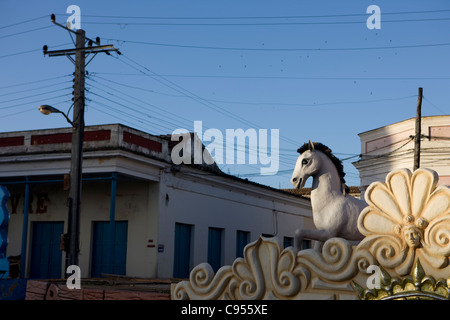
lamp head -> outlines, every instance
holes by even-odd
[[[61,111],[55,108],[48,105],[42,105],[38,108],[41,113],[45,115],[48,115],[52,113],[62,113]]]

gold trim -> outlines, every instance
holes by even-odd
[[[381,268],[380,288],[370,289],[365,289],[352,280],[353,285],[359,296],[363,300],[450,300],[450,277],[446,279],[441,279],[437,281],[431,276],[426,275],[420,263],[419,259],[417,259],[410,275],[408,275],[400,279],[396,278],[392,279],[388,273],[383,269]]]

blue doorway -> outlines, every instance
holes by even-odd
[[[250,232],[245,231],[237,230],[236,237],[236,257],[243,257],[244,255],[244,250],[245,246],[249,243],[250,239]]]
[[[32,230],[31,256],[30,269],[30,278],[44,279],[61,279],[62,261],[62,252],[60,248],[60,240],[64,230],[64,222],[34,222]]]
[[[115,239],[113,249],[113,256],[109,257],[109,221],[98,221],[93,223],[93,242],[91,266],[91,277],[101,277],[102,273],[122,275],[126,275],[126,263],[127,241],[127,237],[128,221],[115,221]],[[110,261],[112,261],[112,265],[110,265]]]
[[[223,229],[219,228],[214,228],[210,227],[208,234],[208,254],[207,258],[208,262],[211,266],[215,273],[222,265],[222,245]]]
[[[188,278],[189,276],[191,261],[191,243],[192,225],[179,223],[175,223],[175,241],[173,277],[176,278]]]

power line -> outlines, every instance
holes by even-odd
[[[20,83],[0,87],[0,89],[4,89],[21,86],[25,86],[33,84],[45,82],[49,81],[63,78],[68,77],[73,75],[71,74],[66,74],[66,75],[48,78],[31,81]]]
[[[22,97],[18,98],[11,99],[9,100],[5,100],[1,101],[2,104],[20,100],[26,99],[34,97],[48,94],[56,92],[63,91],[70,89],[73,89],[70,87],[66,87],[57,90],[53,89],[53,90],[41,93],[39,93]],[[8,106],[6,107],[1,107],[0,109],[2,109],[11,108]]]
[[[251,51],[274,52],[284,52],[307,51],[353,51],[376,50],[399,49],[424,48],[433,47],[440,47],[449,46],[450,42],[444,43],[422,44],[391,46],[367,47],[355,47],[333,48],[317,48],[312,47],[308,48],[260,48],[238,47],[230,47],[208,46],[188,45],[174,44],[150,42],[142,41],[128,40],[109,38],[104,39],[110,41],[115,41],[123,43],[129,43],[146,45],[178,48],[191,49],[219,50],[234,51]]]
[[[0,39],[4,39],[5,38],[19,35],[27,33],[29,33],[45,29],[52,27],[50,26],[44,26],[46,27],[35,28],[19,32],[13,34],[3,35],[5,36],[0,36]]]
[[[425,96],[423,96],[423,99],[429,103],[435,108],[439,111],[442,112],[442,115],[450,115],[450,113],[449,113],[445,111],[444,111],[437,106],[433,103]]]
[[[411,95],[409,96],[377,99],[371,100],[347,101],[334,102],[314,103],[293,103],[271,102],[254,102],[234,101],[230,101],[210,99],[202,99],[206,101],[218,103],[234,104],[247,105],[258,105],[281,106],[304,107],[313,107],[333,105],[350,104],[355,104],[376,103],[390,101],[394,101],[403,100],[415,97],[415,95]],[[98,76],[97,77],[98,72],[93,74],[98,78],[119,85],[129,88],[151,93],[159,94],[167,96],[178,97],[182,97],[185,95],[176,95],[165,93],[160,92],[150,89],[143,88],[124,84]]]
[[[34,18],[19,22],[4,26],[0,27],[0,30],[3,29],[27,23],[38,20],[42,19],[46,17],[48,17],[48,15],[43,15],[45,16],[39,16],[41,17]]]
[[[333,105],[352,104],[378,103],[380,102],[393,101],[403,100],[411,98],[416,96],[411,95],[411,96],[400,97],[394,98],[387,98],[370,100],[348,101],[333,102],[315,103],[301,104],[303,103],[290,103],[268,102],[244,102],[234,101],[212,100],[207,100],[212,102],[221,103],[231,104],[250,105],[263,105],[280,106],[303,107],[312,107],[329,106]]]
[[[388,157],[396,157],[399,155],[392,155],[408,144],[413,141],[415,137],[414,136],[410,136],[410,137],[393,143],[387,146],[391,146],[398,143],[402,142],[406,140],[406,142],[399,147],[389,152],[382,154],[373,155],[363,154],[361,155],[362,159],[362,160],[366,160],[363,158],[370,159],[374,159]],[[405,153],[408,153],[412,151],[413,150],[407,150],[409,151],[405,151]]]
[[[283,19],[324,18],[347,17],[367,17],[367,14],[363,13],[351,13],[347,14],[318,15],[302,15],[280,16],[227,16],[229,17],[218,16],[204,17],[206,16],[188,17],[179,17],[143,16],[131,16],[109,15],[82,15],[85,17],[104,18],[127,19],[143,19],[166,20],[239,20],[243,19],[247,20],[258,19]],[[417,14],[437,13],[450,12],[450,9],[442,9],[438,10],[430,10],[414,11],[392,12],[383,12],[383,15]]]
[[[139,128],[146,131],[149,131],[148,124],[151,124],[151,128],[155,129],[155,123],[150,121],[150,120],[145,117],[139,116],[135,116],[121,110],[99,102],[95,100],[89,99],[91,101],[103,107],[101,111],[94,106],[89,106],[95,109],[110,116],[118,119],[123,120],[123,116],[130,118],[140,123],[141,124],[137,124],[132,121],[134,127]],[[242,165],[248,166],[252,168],[258,167],[258,164],[243,163]],[[234,151],[239,151],[242,146],[238,145],[234,145]],[[122,115],[121,117],[118,117],[109,112],[112,111]],[[102,95],[95,94],[95,95],[112,102],[111,100],[101,96]],[[156,123],[160,128],[169,128],[157,123]],[[249,154],[256,151],[249,148]],[[159,132],[154,132],[155,135],[162,134]],[[125,107],[125,105],[118,103],[118,104]],[[284,162],[280,161],[278,162],[282,164]],[[151,115],[150,118],[154,118]]]
[[[42,102],[43,99],[38,99],[40,100],[36,100],[19,103],[14,105],[10,105],[5,107],[1,107],[0,110],[2,110],[14,108],[18,108],[26,106],[33,105],[33,109],[36,110],[36,108],[37,104]],[[64,94],[53,97],[45,97],[45,101],[48,101],[59,98],[66,97],[69,95],[67,94]],[[72,100],[67,100],[67,101],[71,101]],[[62,102],[66,102],[66,100],[65,101]],[[13,115],[16,113],[12,114]],[[2,117],[1,115],[0,118]]]
[[[18,90],[20,91],[16,91],[7,93],[0,94],[0,97],[4,97],[10,95],[19,94],[23,94],[24,91],[22,90]],[[45,86],[36,87],[38,88],[27,89],[27,93],[28,92],[39,90],[46,88],[48,89],[49,85],[43,85]],[[64,82],[58,83],[58,85],[61,84],[65,84],[69,82],[70,81],[68,81]],[[0,103],[4,103],[6,101],[0,101]],[[20,99],[24,98],[26,97],[22,97]],[[50,91],[53,92],[55,91]]]
[[[161,126],[158,122],[157,125],[163,128],[169,128],[169,131],[172,131],[176,128],[178,128],[183,125],[163,119],[166,118],[171,114],[175,117],[174,121],[179,121],[180,117],[172,113],[167,110],[146,102],[134,97],[124,93],[114,88],[107,86],[96,81],[92,79],[89,80],[102,85],[114,91],[114,93],[99,88],[91,84],[89,85],[95,89],[100,90],[113,97],[116,97],[126,102],[126,103],[133,104],[131,101],[118,96],[115,94],[116,92],[140,102],[137,106],[141,106],[145,108],[150,107],[158,109],[163,111],[159,113],[163,118],[154,117],[153,115],[149,116],[150,118],[164,122],[175,127]],[[99,93],[94,93],[89,90],[89,92],[93,94],[111,102],[119,105],[134,112],[138,113],[141,120],[142,116],[142,111],[133,107],[120,103],[115,100],[110,99],[98,94]],[[250,153],[257,154],[258,150],[245,145],[241,145],[235,144],[235,151],[245,151],[248,149]],[[291,161],[283,154],[279,154],[279,162],[283,164],[287,164],[291,165]],[[187,119],[181,118],[187,122],[189,122]],[[128,115],[128,113],[124,113],[124,115]],[[205,126],[203,129],[207,129]]]
[[[251,122],[224,109],[219,106],[200,97],[194,93],[159,75],[149,69],[141,64],[133,60],[122,54],[121,56],[139,66],[141,69],[137,68],[130,64],[125,62],[115,57],[113,57],[133,68],[159,82],[195,101],[228,117],[250,126],[254,128],[259,128],[260,127]],[[292,144],[297,145],[297,142],[291,139],[284,137],[280,136],[279,138],[287,142]],[[144,72],[143,69],[151,73]]]
[[[134,115],[128,112],[126,112],[122,109],[118,109],[102,103],[94,99],[90,98],[90,101],[97,103],[107,108],[123,115],[118,119],[123,120],[123,116],[131,118],[143,124],[150,123],[152,128],[155,128],[155,124],[159,128],[165,129],[166,131],[170,132],[177,128],[178,128],[177,124],[167,121],[162,118],[142,113],[142,110],[126,105],[114,100],[105,97],[97,93],[95,93],[89,90],[89,94],[93,95],[118,105],[133,112],[137,113],[137,115]],[[258,155],[258,149],[252,148],[249,146],[237,144],[233,144],[234,148],[234,151],[243,151],[245,152],[248,148],[249,154]],[[278,154],[279,158],[279,163],[284,164],[291,164],[291,161],[287,160],[282,154]],[[176,127],[172,127],[161,124],[161,121],[168,124]],[[92,87],[102,91],[104,91],[97,87]],[[113,95],[111,96],[117,97],[117,96],[108,92],[107,93]],[[112,114],[108,113],[109,115],[114,117]],[[152,120],[156,121],[158,122],[152,122]],[[120,98],[125,101],[127,100]]]
[[[288,155],[284,155],[280,153],[277,155],[279,156],[278,160],[281,165],[288,165],[289,167],[293,164],[292,160],[287,158]],[[251,148],[243,145],[234,145],[234,150],[237,151],[242,150],[240,151],[245,151],[248,149],[249,154],[255,153],[258,151]],[[117,104],[129,109],[128,106],[122,104],[97,94],[94,95],[100,96],[105,99],[109,101]],[[131,117],[141,123],[149,122],[148,118],[145,122],[141,120],[146,118],[140,117],[137,118],[133,116]],[[130,116],[129,114],[115,108],[112,108],[116,111],[126,116]],[[278,172],[282,174],[293,171],[289,169],[287,170],[279,170]],[[358,156],[358,155],[352,154],[352,156],[342,160],[344,161]],[[103,91],[111,95],[116,96],[110,92]],[[132,96],[127,95],[120,91],[118,92],[127,96],[132,97]],[[259,174],[250,174],[249,176],[261,175]],[[111,107],[103,104],[102,105],[107,108]],[[107,87],[112,90],[116,89],[106,86]],[[125,101],[129,102],[131,101],[121,98]],[[106,113],[110,115],[114,117],[111,113]],[[136,99],[142,102],[145,104],[142,100]],[[137,112],[134,108],[130,108],[133,110]],[[94,88],[100,89],[94,86],[92,87]],[[160,125],[158,127],[166,127]],[[146,127],[145,130],[149,130]],[[242,176],[239,173],[238,176]],[[115,82],[119,85],[120,83]],[[142,88],[136,88],[139,89],[144,89]],[[288,150],[291,151],[293,150]]]
[[[182,120],[187,122],[188,123],[189,121],[181,116],[168,111],[168,108],[166,108],[160,107],[142,100],[137,98],[134,96],[125,93],[121,91],[116,88],[113,88],[109,86],[90,77],[89,76],[89,81],[92,81],[97,83],[107,88],[123,95],[127,97],[137,101],[147,108],[147,107],[151,107],[152,108],[152,112],[155,112],[154,108],[155,109],[160,110],[159,114],[163,113],[166,118],[169,114],[169,118],[171,116],[178,121]],[[111,82],[120,85],[123,85],[119,83],[117,82]],[[109,80],[99,77],[98,78],[108,81]],[[130,103],[130,101],[122,98],[125,101]],[[125,85],[124,86],[128,87],[129,86]],[[109,93],[113,95],[115,94]]]
[[[172,131],[174,127],[170,127],[162,125],[161,122],[168,123],[173,125],[174,124],[170,122],[159,117],[156,117],[153,115],[146,114],[142,112],[142,110],[137,109],[128,105],[126,105],[117,101],[103,96],[97,93],[95,93],[91,91],[89,91],[90,94],[94,95],[110,102],[118,105],[122,107],[138,114],[138,116],[134,116],[138,119],[142,119],[140,118],[145,117],[158,121],[159,122],[153,123]],[[97,87],[94,86],[92,87],[105,92],[113,97],[117,97],[117,95],[115,95],[109,92],[107,92]],[[128,114],[131,116],[131,114],[127,113]]]
[[[413,81],[418,80],[450,80],[450,77],[445,76],[439,77],[357,77],[359,76],[352,77],[348,76],[340,77],[323,76],[325,77],[309,76],[253,76],[231,75],[211,75],[205,74],[201,75],[195,74],[160,74],[164,77],[185,78],[208,78],[231,79],[256,79],[279,80],[316,80],[320,81],[327,80],[358,81],[402,81],[409,80]],[[143,76],[143,73],[125,73],[103,72],[95,72],[94,74],[108,75],[131,76]],[[164,93],[153,91],[155,93],[159,93],[164,94]],[[149,89],[144,89],[140,88],[143,90],[147,90]]]
[[[226,27],[235,26],[239,27],[250,26],[281,26],[304,25],[338,25],[359,24],[363,24],[367,21],[364,18],[364,21],[342,21],[312,22],[268,22],[246,23],[217,23],[219,22],[211,23],[184,23],[162,22],[124,22],[120,21],[110,22],[88,21],[84,21],[83,24],[106,25],[115,25],[138,26],[159,26],[182,27],[189,26]],[[383,20],[383,23],[401,23],[405,22],[409,23],[414,22],[445,21],[450,20],[450,18],[422,18],[420,19],[411,19]]]
[[[4,55],[2,56],[0,56],[0,58],[4,58],[14,56],[30,53],[35,52],[42,52],[42,48],[38,49],[36,49],[25,51],[18,52]],[[54,46],[55,47],[60,47],[68,45],[68,43],[63,44]]]
[[[8,54],[1,56],[0,57],[0,58],[4,58],[14,56],[30,53],[35,52],[42,51],[42,49],[34,49],[32,50],[31,50],[19,52]]]

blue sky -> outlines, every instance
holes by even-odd
[[[1,132],[63,127],[68,125],[61,115],[42,116],[36,108],[42,104],[49,104],[66,112],[71,104],[73,63],[64,57],[47,57],[42,54],[42,46],[47,44],[50,50],[73,48],[70,33],[50,23],[50,14],[55,13],[57,22],[64,24],[69,16],[66,10],[69,5],[78,5],[81,10],[81,27],[89,38],[101,37],[103,44],[112,44],[122,52],[122,56],[98,54],[87,67],[86,125],[120,123],[154,134],[167,134],[181,127],[193,131],[195,119],[202,121],[204,128],[231,129],[278,129],[280,134],[280,161],[278,175],[264,176],[259,175],[261,165],[239,164],[221,165],[223,171],[274,187],[290,188],[289,180],[297,157],[296,149],[309,139],[327,144],[339,158],[344,160],[347,185],[359,185],[358,172],[351,163],[357,159],[361,149],[358,134],[381,126],[415,117],[418,87],[423,87],[422,116],[449,114],[450,3],[446,1],[294,1],[242,0],[213,1],[209,0],[189,1],[23,1],[1,0],[0,5],[0,38],[3,42],[0,57],[0,128]],[[368,29],[366,8],[375,4],[381,8],[381,29]]]

